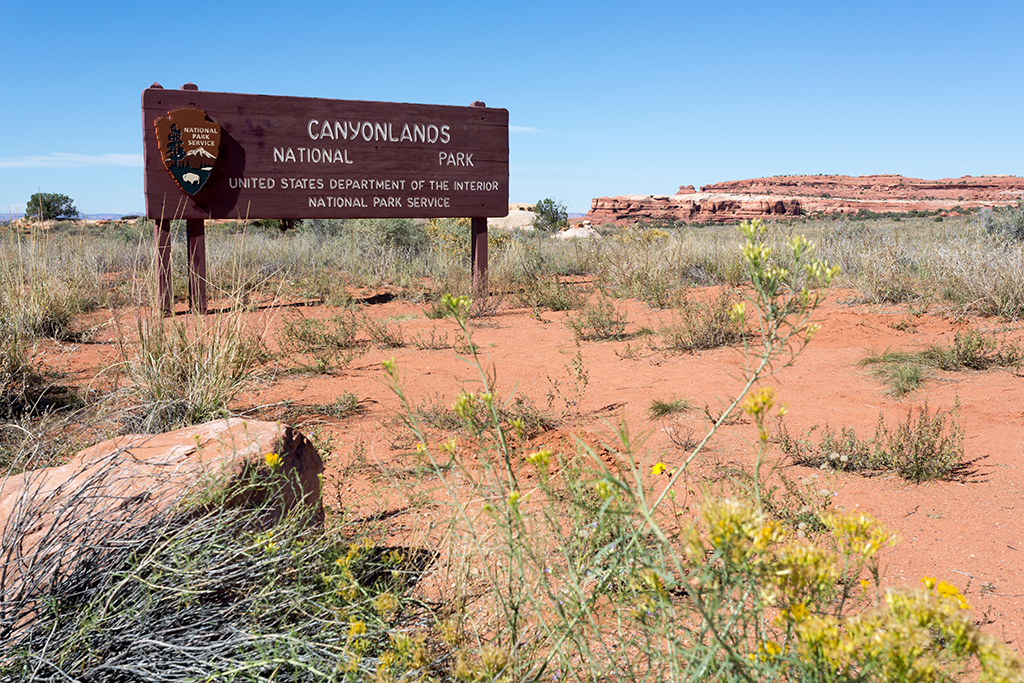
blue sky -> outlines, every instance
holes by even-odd
[[[620,2],[394,2],[218,1],[187,3],[0,0],[5,58],[0,68],[0,212],[20,210],[35,191],[67,193],[86,214],[143,211],[141,91],[155,81],[174,89],[191,80],[203,90],[464,106],[478,99],[510,111],[510,201],[529,202],[554,196],[575,212],[586,212],[593,197],[623,194],[672,194],[682,185],[795,173],[863,174],[892,173],[925,178],[1024,173],[1024,1],[980,0],[970,3],[937,0]]]

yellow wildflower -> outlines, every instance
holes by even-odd
[[[275,452],[272,452],[265,455],[265,461],[268,466],[272,469],[276,469],[281,463],[282,460],[281,455]]]
[[[552,454],[551,449],[542,449],[528,456],[527,459],[539,470],[543,472],[547,470]]]

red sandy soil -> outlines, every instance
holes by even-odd
[[[873,476],[813,471],[783,462],[786,473],[796,480],[817,473],[819,487],[831,490],[833,507],[866,510],[900,535],[901,544],[883,554],[883,574],[888,585],[920,587],[919,578],[933,575],[962,589],[979,624],[1020,651],[1024,636],[1024,533],[1021,528],[1024,484],[1024,404],[1020,369],[932,373],[922,388],[897,401],[860,361],[870,351],[922,349],[932,344],[951,344],[956,332],[973,327],[1008,342],[1024,344],[1024,325],[987,318],[952,318],[937,310],[913,316],[905,306],[871,306],[853,303],[855,292],[833,291],[816,315],[823,327],[797,361],[768,380],[789,409],[784,422],[795,436],[812,426],[855,427],[860,438],[872,438],[880,412],[891,426],[925,403],[933,410],[949,410],[959,399],[967,460],[973,461],[973,476],[960,481],[911,484],[891,475]],[[411,435],[391,421],[400,405],[385,383],[380,361],[393,358],[411,402],[450,405],[460,389],[478,390],[477,371],[450,349],[420,350],[410,343],[417,335],[460,339],[455,321],[426,319],[421,305],[398,300],[361,307],[373,319],[388,319],[401,328],[407,346],[395,349],[370,349],[343,369],[320,375],[271,364],[233,408],[254,417],[291,419],[306,432],[331,441],[325,478],[327,502],[365,516],[386,509],[399,511],[385,521],[394,539],[422,533],[443,511],[443,492],[407,474],[415,459]],[[741,387],[741,347],[684,354],[657,351],[657,334],[619,341],[583,342],[580,346],[589,380],[577,415],[563,416],[557,429],[535,437],[529,448],[550,444],[573,449],[571,435],[614,443],[614,430],[624,419],[633,435],[649,434],[639,453],[646,472],[659,460],[674,468],[688,455],[668,438],[672,431],[702,436],[707,425],[704,407],[717,414]],[[504,308],[495,315],[473,319],[474,338],[486,363],[495,369],[499,396],[524,395],[543,411],[556,381],[563,397],[573,397],[571,364],[578,347],[565,321],[568,314]],[[696,508],[703,487],[728,466],[752,466],[757,438],[754,425],[745,418],[724,428],[699,458],[693,474],[678,482],[677,501]],[[119,359],[114,326],[99,316],[93,343],[50,346],[44,352],[45,364],[84,386]],[[264,307],[251,314],[254,329],[265,330],[270,350],[276,350],[276,332],[285,316],[326,317],[336,310],[312,306],[291,308]],[[671,314],[626,300],[630,333],[645,327],[654,330]],[[299,409],[331,403],[349,391],[361,400],[359,412],[340,419]],[[652,400],[686,399],[693,408],[676,416],[652,420],[647,414]],[[134,311],[119,314],[131,328]],[[552,411],[560,415],[565,404],[556,399]],[[473,458],[466,447],[460,457]],[[773,445],[772,459],[781,457]]]

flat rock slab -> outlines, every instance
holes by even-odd
[[[59,577],[82,548],[130,533],[172,505],[201,510],[216,506],[259,509],[258,525],[269,526],[301,504],[308,508],[311,525],[323,524],[323,510],[320,497],[323,462],[310,440],[295,429],[278,423],[231,418],[205,423],[162,434],[120,436],[84,449],[64,465],[21,473],[0,480],[0,600],[21,589],[20,576],[39,576],[40,563],[51,569],[41,572],[49,581]]]

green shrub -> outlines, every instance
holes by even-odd
[[[555,232],[567,226],[568,222],[568,215],[566,206],[561,202],[551,198],[546,198],[538,201],[534,208],[535,215],[533,221],[533,227],[538,230],[546,232]]]
[[[1024,198],[1018,197],[1016,205],[993,209],[983,209],[980,215],[982,225],[987,233],[995,235],[1018,242],[1024,241]]]
[[[45,221],[66,218],[75,218],[79,216],[79,210],[75,207],[74,202],[70,197],[57,193],[37,193],[31,195],[26,205],[25,213],[26,217]]]
[[[809,437],[818,429],[814,426],[801,438],[793,438],[782,426],[778,440],[780,449],[797,464],[824,469],[872,474],[890,472],[915,483],[937,479],[950,480],[967,474],[968,463],[964,461],[964,430],[955,421],[955,411],[929,413],[926,405],[919,409],[917,420],[913,416],[913,411],[908,411],[907,418],[892,428],[887,427],[881,414],[872,441],[860,441],[852,428],[844,428],[837,433],[826,425],[818,443],[814,444]]]

